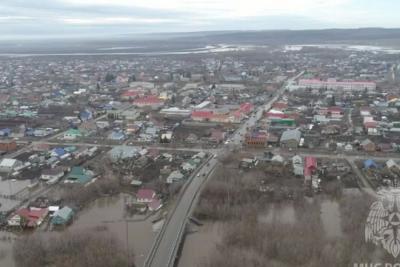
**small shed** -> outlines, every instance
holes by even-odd
[[[51,224],[56,225],[67,225],[72,219],[74,214],[72,209],[66,206],[61,209],[57,210],[54,214],[51,220]]]

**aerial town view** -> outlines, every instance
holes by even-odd
[[[360,7],[359,1],[284,1],[278,3],[249,0],[254,9],[238,3],[199,1],[172,1],[168,6],[162,1],[83,1],[65,0],[22,1],[0,1],[0,267],[244,267],[400,267],[400,30],[393,12],[400,4],[391,0],[368,5],[361,10],[377,20],[357,22],[357,13],[347,13],[343,9]],[[332,18],[325,21],[326,8],[337,14],[338,24]],[[216,19],[210,9],[219,10],[225,14]]]

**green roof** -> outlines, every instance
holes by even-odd
[[[55,212],[53,217],[51,221],[52,224],[58,225],[62,225],[68,223],[72,218],[73,214],[73,210],[67,206]]]
[[[66,133],[66,134],[70,135],[81,136],[83,135],[81,131],[77,129],[76,129],[71,128],[67,130]]]
[[[83,167],[77,166],[79,167],[74,167],[72,168],[70,173],[68,174],[66,179],[71,181],[84,184],[85,183],[89,182],[93,177],[93,176],[92,172],[89,171],[84,169]]]

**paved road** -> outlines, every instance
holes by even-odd
[[[180,242],[187,222],[187,218],[193,204],[194,199],[202,185],[218,162],[217,158],[213,158],[209,161],[209,165],[206,165],[198,172],[199,176],[196,175],[189,184],[170,217],[169,221],[166,221],[165,231],[155,251],[155,253],[151,260],[149,261],[147,266],[155,266],[159,267],[172,266]]]

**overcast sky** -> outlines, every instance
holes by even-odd
[[[0,0],[0,39],[74,36],[97,36],[101,35],[142,33],[223,30],[294,29],[346,28],[367,27],[400,27],[400,20],[397,13],[400,9],[400,1],[396,0]]]

